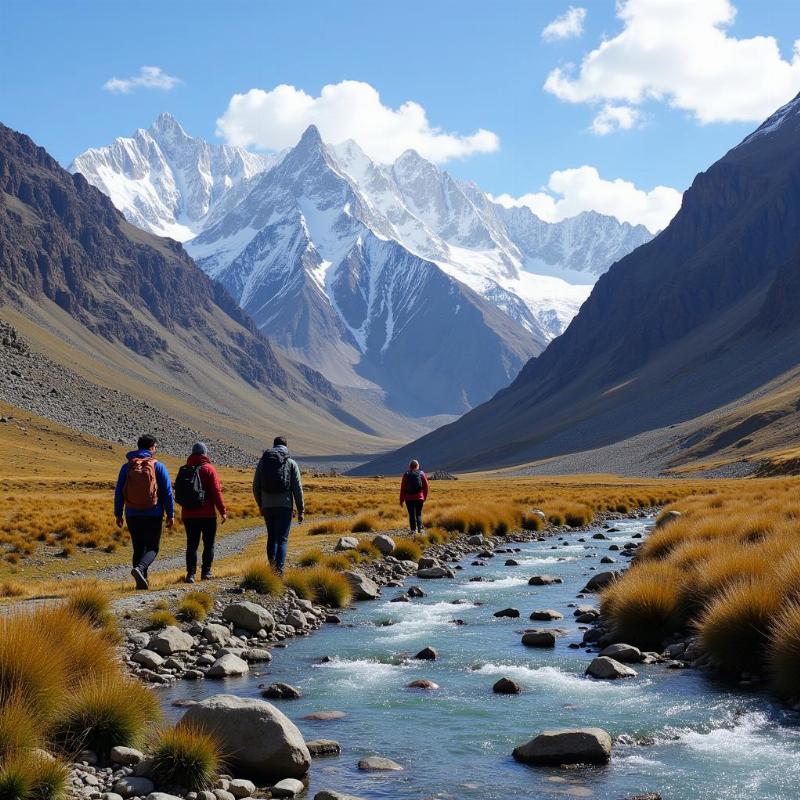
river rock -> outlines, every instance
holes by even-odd
[[[380,593],[380,589],[375,582],[359,571],[351,570],[343,573],[350,583],[353,593],[354,600],[376,600]]]
[[[255,795],[256,787],[254,783],[245,779],[237,778],[229,781],[228,790],[237,800]]]
[[[497,618],[518,618],[520,614],[519,610],[515,608],[506,608],[499,611],[495,612],[493,616]]]
[[[276,682],[262,689],[262,697],[270,699],[299,699],[301,695],[300,691],[295,687],[286,683]]]
[[[555,646],[556,636],[554,632],[550,630],[537,630],[524,633],[521,640],[523,645],[529,647],[549,648]]]
[[[510,679],[503,677],[498,680],[493,686],[493,692],[499,694],[519,694],[522,690],[521,686],[516,682]]]
[[[130,659],[148,669],[154,670],[163,665],[165,660],[162,656],[152,650],[145,648],[134,652]]]
[[[160,656],[170,656],[179,652],[186,652],[192,649],[194,642],[193,637],[174,626],[167,626],[162,630],[152,635],[148,643],[148,650],[153,651]]]
[[[264,648],[249,648],[243,652],[241,657],[245,660],[252,663],[269,663],[272,659],[272,655],[270,651]]]
[[[292,609],[286,616],[284,625],[285,624],[290,626],[297,630],[303,631],[307,626],[307,620],[303,612],[297,609]]]
[[[373,538],[372,543],[384,556],[390,555],[394,552],[396,545],[394,540],[390,536],[383,534],[378,534]]]
[[[610,760],[612,743],[610,733],[598,728],[584,728],[580,729],[570,729],[548,730],[542,732],[528,742],[515,748],[513,752],[514,759],[522,763],[534,765],[552,765],[585,763],[594,764],[605,764]]]
[[[325,711],[313,712],[305,715],[302,719],[312,721],[331,721],[345,718],[347,716],[346,712],[335,710],[330,711]]]
[[[439,685],[432,681],[427,679],[417,679],[407,684],[407,688],[426,690],[435,690],[440,688]]]
[[[358,763],[358,769],[364,771],[402,771],[403,767],[393,760],[383,757],[374,756],[361,759]]]
[[[227,606],[222,613],[223,618],[238,628],[253,633],[263,630],[270,632],[275,628],[275,620],[271,613],[264,607],[249,601],[241,601]]]
[[[316,740],[307,741],[306,744],[312,758],[337,755],[341,754],[341,747],[338,741],[327,739],[314,739]]]
[[[236,800],[233,794],[226,789],[218,788],[214,788],[212,792],[216,800]]]
[[[184,800],[181,797],[174,795],[162,792],[155,791],[151,793],[147,796],[146,800]]]
[[[303,783],[299,780],[294,778],[286,778],[275,784],[271,789],[271,793],[273,797],[295,797],[304,791],[305,787]]]
[[[113,791],[117,794],[124,798],[139,796],[146,796],[153,792],[155,787],[152,781],[148,778],[143,777],[127,776],[117,781],[113,786]]]
[[[357,537],[341,537],[337,542],[334,549],[337,551],[341,551],[354,550],[358,548],[359,542]]]
[[[586,674],[599,679],[614,679],[630,677],[636,677],[636,671],[614,659],[607,656],[598,656],[592,660],[586,670]]]
[[[209,643],[224,646],[230,640],[230,632],[225,625],[211,623],[204,626],[200,635]]]
[[[600,657],[606,656],[614,659],[619,662],[628,663],[636,663],[642,661],[642,654],[640,650],[634,646],[622,643],[612,644],[604,648],[599,654]]]
[[[553,609],[545,609],[543,610],[536,610],[531,613],[530,619],[534,621],[554,621],[563,619],[563,614]]]
[[[481,534],[476,534],[468,537],[466,542],[469,546],[478,547],[483,546],[485,542],[485,537]]]
[[[310,765],[311,757],[299,730],[285,715],[274,706],[262,700],[225,695],[218,695],[209,698],[188,709],[182,719],[182,723],[199,726],[216,736],[230,766],[238,770],[244,775],[268,779],[291,777],[300,778],[306,774]]]
[[[243,659],[236,655],[228,653],[217,659],[209,668],[206,674],[208,678],[214,678],[237,677],[245,675],[249,672],[249,666]]]
[[[448,568],[441,566],[433,566],[435,567],[422,568],[418,569],[416,574],[418,578],[425,579],[436,579],[448,577],[452,575],[452,573]]]
[[[365,799],[355,796],[341,793],[329,790],[323,790],[317,793],[316,793],[313,800],[363,800]]]
[[[426,596],[426,593],[420,587],[411,585],[408,589],[407,593],[409,597],[416,598],[421,598]]]
[[[528,585],[535,586],[544,586],[553,584],[562,580],[550,575],[544,574],[542,575],[536,575],[531,577],[528,582]]]
[[[615,581],[618,577],[619,573],[612,571],[602,571],[591,577],[582,591],[595,591],[608,585]]]
[[[680,511],[674,510],[663,511],[658,518],[655,527],[658,528],[662,528],[675,521],[679,520],[682,515]]]
[[[437,656],[437,652],[434,648],[430,647],[425,647],[414,656],[415,659],[420,660],[436,660]]]
[[[110,759],[112,763],[124,766],[133,766],[139,763],[144,757],[142,752],[133,748],[121,746],[114,746],[110,752]]]

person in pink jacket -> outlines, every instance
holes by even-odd
[[[403,474],[400,492],[400,505],[406,504],[408,512],[410,529],[412,533],[423,532],[422,514],[423,506],[428,496],[429,487],[428,480],[424,472],[420,468],[418,460],[412,460],[409,465],[409,469]]]

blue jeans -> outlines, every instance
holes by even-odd
[[[267,546],[267,555],[269,562],[282,575],[286,558],[288,542],[292,519],[292,509],[283,507],[262,509],[268,533]]]

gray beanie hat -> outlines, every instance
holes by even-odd
[[[207,455],[208,449],[205,443],[201,442],[196,442],[192,447],[192,455]]]

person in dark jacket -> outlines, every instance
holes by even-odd
[[[412,460],[409,465],[409,469],[403,474],[400,491],[400,506],[405,503],[408,512],[410,532],[415,533],[423,531],[422,514],[424,503],[427,499],[429,488],[428,480],[424,472],[420,468],[418,460]]]
[[[253,481],[253,495],[264,517],[268,532],[267,555],[269,561],[279,574],[283,574],[292,520],[296,513],[298,522],[302,524],[304,517],[304,496],[299,467],[290,457],[286,437],[279,436],[274,439],[272,448],[265,451],[256,468]],[[268,485],[277,480],[281,486]]]
[[[217,528],[217,512],[219,513],[221,525],[225,523],[228,517],[218,473],[209,458],[207,446],[202,442],[196,442],[186,463],[190,466],[199,467],[197,472],[205,495],[204,502],[198,508],[183,508],[181,516],[186,532],[186,583],[194,583],[197,566],[197,552],[202,538],[203,548],[201,567],[201,580],[207,580],[212,577],[211,570],[214,557],[214,547]]]
[[[127,454],[127,461],[120,470],[116,484],[114,506],[117,527],[122,528],[125,521],[131,537],[133,554],[132,558],[133,566],[131,573],[138,589],[149,589],[148,572],[159,551],[163,520],[165,515],[167,528],[171,529],[174,524],[174,502],[170,477],[167,468],[154,457],[158,444],[156,438],[148,433],[138,438],[137,449]]]

